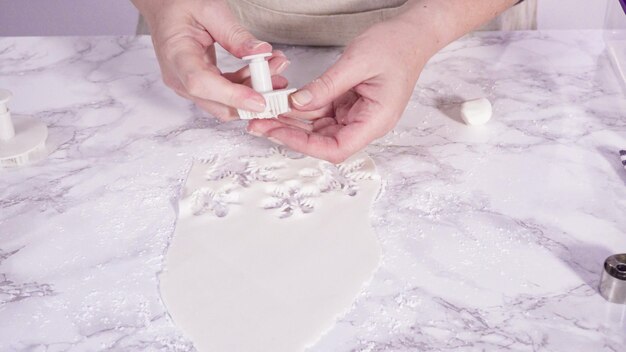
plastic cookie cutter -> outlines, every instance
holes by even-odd
[[[271,56],[271,52],[243,57],[243,60],[249,61],[249,66],[253,89],[263,95],[266,103],[266,107],[264,111],[259,113],[240,109],[237,110],[241,119],[263,119],[274,118],[279,115],[290,111],[288,98],[290,94],[296,91],[296,89],[289,89],[273,90],[272,80],[268,63],[265,58]]]
[[[0,89],[0,167],[13,167],[25,165],[33,162],[41,158],[45,153],[45,144],[48,134],[47,126],[43,123],[29,116],[19,116],[14,125],[11,117],[11,113],[7,105],[13,95],[9,90],[4,89]]]

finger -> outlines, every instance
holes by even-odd
[[[337,152],[339,146],[337,140],[334,136],[324,136],[317,133],[313,133],[289,126],[279,127],[266,131],[265,136],[276,143],[284,145],[296,151],[318,158],[337,163],[342,161]]]
[[[250,55],[269,52],[272,50],[271,45],[254,37],[251,33],[238,23],[231,11],[226,1],[214,1],[211,5],[206,7],[206,12],[199,15],[198,21],[205,27],[212,37],[230,53],[239,58]]]
[[[216,102],[198,99],[191,99],[198,107],[212,115],[214,117],[223,122],[235,120],[240,119],[236,110],[232,108],[222,104]]]
[[[286,58],[286,53],[285,55],[284,51],[280,50],[273,50],[272,53],[272,57],[281,56]]]
[[[288,80],[283,76],[279,75],[271,76],[273,89],[282,89],[288,86]],[[251,79],[247,79],[242,83],[248,86],[251,86]]]
[[[279,116],[275,119],[283,123],[287,126],[290,126],[299,128],[308,131],[312,132],[314,127],[312,122],[287,117],[283,116]]]
[[[270,70],[270,74],[273,75],[277,75],[283,73],[288,66],[289,66],[291,62],[285,57],[279,56],[275,56],[270,59],[268,63]],[[249,71],[249,67],[247,67],[248,69],[248,77],[250,76]]]
[[[167,86],[171,89],[178,95],[184,98],[191,100],[191,96],[185,91],[185,89],[184,85],[183,85],[175,74],[170,74],[170,72],[165,72],[164,70],[163,75],[163,79],[166,85]]]
[[[210,63],[214,66],[218,65],[217,64],[217,56],[216,52],[215,45],[211,44],[206,50],[207,56]]]
[[[275,51],[272,57],[268,60],[268,64],[270,69],[270,74],[273,75],[281,74],[288,66],[291,62],[279,51]],[[246,66],[235,72],[224,73],[223,76],[231,81],[235,83],[241,83],[250,77],[250,73],[249,66]],[[280,52],[283,55],[276,54]]]
[[[268,131],[275,129],[285,127],[289,127],[286,124],[276,119],[254,119],[249,121],[246,130],[249,134],[259,137],[265,136]]]
[[[350,156],[364,148],[375,136],[370,126],[362,122],[358,122],[347,126],[342,126],[332,127],[332,134],[328,134],[329,131],[307,133],[306,131],[292,127],[281,127],[269,130],[264,134],[270,139],[285,145],[294,150],[308,155],[329,161],[333,163],[341,163]]]
[[[247,132],[253,135],[260,137],[266,135],[268,131],[278,128],[286,128],[291,127],[300,129],[307,132],[311,132],[313,129],[313,124],[302,121],[281,117],[280,117],[276,119],[256,119],[249,121],[247,128]]]
[[[257,112],[262,112],[265,108],[265,101],[263,97],[249,87],[242,85],[233,83],[222,76],[218,69],[214,66],[210,65],[203,49],[198,45],[192,42],[188,42],[179,45],[171,59],[172,63],[180,81],[191,96],[198,99],[215,101],[225,105]]]
[[[239,119],[239,115],[236,109],[216,102],[192,97],[184,92],[180,92],[183,94],[178,94],[192,101],[202,109],[210,113],[215,117],[221,121],[230,121],[234,120]],[[286,78],[279,76],[273,76],[272,79],[274,89],[282,89],[288,85]],[[249,81],[244,83],[249,84]]]
[[[174,91],[180,96],[191,101],[198,106],[198,107],[212,115],[214,117],[221,121],[229,121],[233,120],[238,119],[238,114],[235,109],[219,103],[215,102],[192,97],[183,89],[178,89],[174,88]]]
[[[328,136],[328,137],[336,135],[339,131],[340,129],[344,127],[343,125],[335,124],[331,124],[318,129],[314,132],[323,136]]]
[[[319,109],[308,111],[302,111],[293,109],[286,113],[282,114],[282,116],[285,116],[298,119],[305,120],[314,120],[318,119],[322,117],[326,117],[330,116],[334,114],[332,107],[332,105],[327,105]]]
[[[217,102],[196,98],[181,90],[174,90],[177,94],[192,101],[203,110],[208,112],[220,121],[230,121],[239,119],[239,114],[236,109]],[[285,78],[281,76],[273,76],[273,85],[275,89],[283,88],[288,84]]]
[[[338,61],[319,77],[291,95],[292,106],[296,109],[306,111],[318,109],[329,104],[337,98],[367,79],[371,78],[372,73],[368,66],[369,58],[353,54],[349,49],[340,57]]]
[[[388,115],[392,113],[385,109],[381,104],[364,99],[360,99],[354,103],[344,120],[351,122],[344,127],[340,124],[332,125],[330,120],[320,121],[318,126],[314,129],[313,134],[291,128],[281,127],[266,131],[265,135],[269,138],[284,144],[297,151],[336,163],[341,162],[351,155],[362,149],[371,141],[385,134],[391,127],[386,121],[390,120]]]
[[[334,118],[326,117],[328,118],[322,118],[314,121],[313,124],[313,130],[314,132],[318,132],[329,126],[335,125],[340,126]]]
[[[357,108],[359,105],[354,106],[360,99],[364,99],[366,98],[361,98],[353,91],[349,91],[334,101],[333,104],[335,116],[334,116],[336,121],[341,124],[347,124],[350,122],[349,118],[360,118],[361,114],[351,113],[353,107]],[[364,115],[367,116],[367,114]]]
[[[289,81],[284,76],[276,75],[274,76],[272,76],[272,81],[273,89],[283,89],[287,87],[289,83]]]
[[[354,92],[350,91],[348,93],[344,94],[331,103],[326,105],[319,109],[308,111],[302,111],[294,109],[282,115],[285,116],[305,120],[316,120],[327,117],[334,117],[335,120],[339,120],[338,117],[343,118],[358,99],[358,97]]]
[[[281,127],[295,127],[306,131],[311,132],[317,128],[316,126],[323,126],[315,121],[314,122],[295,118],[291,118],[284,115],[280,115],[275,119],[257,119],[249,121],[247,129],[248,133],[258,136],[263,136],[270,130]],[[323,120],[335,120],[331,118],[327,118]]]

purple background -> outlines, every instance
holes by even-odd
[[[137,12],[132,5],[129,0],[0,0],[0,36],[35,35],[41,36],[50,35],[107,35],[134,34],[137,21]],[[617,0],[566,0],[568,6],[563,6],[564,0],[538,0],[538,24],[540,29],[576,29],[603,28],[606,5],[607,1],[619,1]]]
[[[83,35],[101,35],[134,34],[138,18],[138,14],[130,0],[0,0],[0,36]]]

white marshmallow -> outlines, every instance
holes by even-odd
[[[461,115],[466,124],[471,125],[481,125],[487,123],[490,119],[492,115],[492,106],[489,100],[485,98],[481,98],[477,99],[471,100],[464,102],[461,106]]]

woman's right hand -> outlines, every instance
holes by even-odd
[[[249,55],[269,52],[273,49],[270,44],[257,39],[238,23],[224,0],[132,0],[147,22],[152,34],[152,39],[165,84],[181,96],[193,101],[201,108],[223,121],[237,119],[236,108],[257,112],[262,112],[265,108],[265,99],[250,87],[250,74],[247,66],[236,72],[222,73],[216,66],[215,42],[219,44],[238,59]],[[287,87],[287,80],[279,75],[290,63],[281,51],[273,51],[269,63],[275,89]]]

